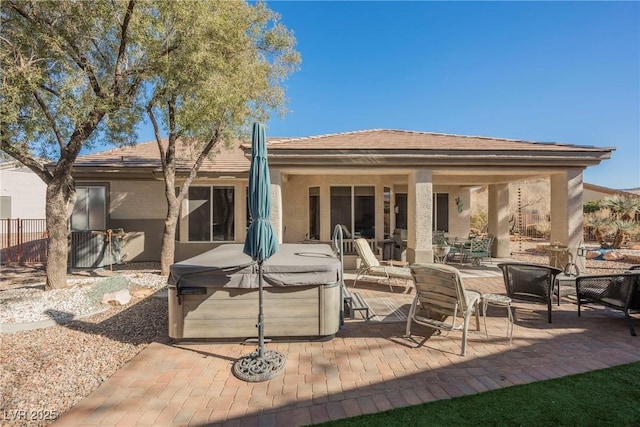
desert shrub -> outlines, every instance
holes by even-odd
[[[477,211],[471,213],[470,218],[470,223],[471,229],[476,231],[476,234],[486,233],[488,226],[488,213],[485,211]]]
[[[633,218],[632,213],[627,211],[622,212],[614,210],[609,207],[605,207],[595,212],[585,215],[585,222],[594,229],[594,234],[596,239],[602,248],[613,249],[619,248],[626,244],[630,239],[632,235],[638,233],[640,226]]]
[[[592,201],[588,201],[584,203],[583,208],[583,213],[588,214],[596,212],[602,208],[602,200],[596,200]]]
[[[550,235],[551,226],[550,222],[542,222],[544,223],[531,224],[527,226],[526,235],[530,237],[549,237]]]

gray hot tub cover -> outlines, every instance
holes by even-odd
[[[226,244],[189,259],[174,264],[170,267],[169,286],[174,286],[178,288],[189,287],[204,287],[245,288],[245,289],[258,288],[257,266],[248,255],[243,254],[243,244]],[[276,287],[322,285],[330,285],[335,284],[339,281],[340,263],[328,244],[281,244],[279,251],[263,263],[264,281],[264,287]]]

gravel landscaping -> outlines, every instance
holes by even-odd
[[[2,285],[5,290],[0,292],[0,322],[7,324],[39,320],[46,318],[57,320],[60,324],[45,328],[0,334],[0,385],[2,425],[47,425],[90,393],[151,342],[166,339],[167,323],[167,301],[162,289],[166,283],[166,277],[160,276],[153,265],[132,265],[128,270],[91,272],[102,277],[83,277],[87,272],[77,273],[69,276],[70,289],[43,292],[43,283],[32,282],[43,276],[30,270],[17,275],[14,268],[11,274],[3,274]],[[101,294],[122,287],[145,290],[142,292],[132,292],[132,300],[125,307],[100,304]],[[78,315],[98,309],[107,310],[91,316],[69,321],[71,314]],[[13,288],[17,280],[28,288]],[[25,275],[31,277],[32,283],[28,284]]]
[[[47,328],[0,334],[0,386],[2,425],[47,425],[90,393],[152,341],[167,341],[167,301],[164,289],[166,278],[159,275],[158,265],[150,263],[114,266],[114,271],[104,269],[76,272],[69,276],[70,289],[43,292],[44,273],[42,268],[17,267],[2,267],[2,281],[0,285],[0,323],[6,324],[36,321],[46,319],[58,323]],[[523,261],[547,264],[548,256],[535,250],[535,244],[530,242],[512,243],[513,258]],[[634,262],[586,260],[588,273],[595,274],[615,273],[626,270]],[[103,292],[111,292],[117,288],[126,288],[132,291],[132,301],[123,306],[113,306],[100,303]],[[98,309],[106,310],[97,314],[81,317]]]

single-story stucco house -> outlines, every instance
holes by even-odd
[[[509,182],[549,177],[551,185],[551,240],[575,248],[582,239],[583,215],[583,170],[610,157],[615,148],[532,142],[518,140],[398,130],[376,129],[296,138],[267,138],[272,192],[272,223],[280,242],[329,241],[336,223],[344,225],[348,237],[361,236],[376,242],[384,241],[398,229],[406,230],[406,260],[410,262],[433,262],[432,230],[442,230],[451,236],[467,236],[470,226],[470,188],[487,184],[489,191],[489,232],[495,236],[493,256],[509,256]],[[79,157],[72,170],[77,186],[87,197],[83,212],[71,220],[72,228],[122,228],[126,232],[122,259],[129,261],[158,260],[166,206],[158,151],[155,141]],[[248,221],[246,198],[250,160],[250,144],[250,140],[234,142],[229,149],[223,149],[203,165],[183,204],[176,241],[176,261],[183,260],[227,242],[244,242]],[[188,148],[181,147],[176,179],[186,176],[191,160]]]

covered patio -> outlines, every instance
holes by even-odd
[[[365,320],[358,314],[330,341],[270,342],[269,347],[288,355],[284,373],[266,382],[249,384],[234,377],[230,369],[236,359],[254,350],[254,344],[196,342],[173,344],[168,339],[153,342],[90,395],[61,417],[54,425],[163,425],[300,426],[444,399],[640,361],[640,340],[630,335],[622,314],[595,307],[586,309],[579,319],[574,301],[570,297],[554,308],[553,324],[547,323],[545,305],[515,302],[515,328],[511,347],[506,334],[507,320],[505,308],[490,308],[487,314],[488,340],[483,327],[479,332],[470,327],[466,358],[459,356],[461,332],[429,336],[429,328],[413,327],[415,342],[404,338],[405,322],[400,319],[383,321]],[[461,266],[465,287],[487,293],[505,293],[495,261],[481,267]],[[411,302],[413,295],[399,282],[391,292],[386,284],[358,281],[357,290],[365,299],[387,298],[400,308]],[[351,287],[353,275],[346,274],[346,284]]]

